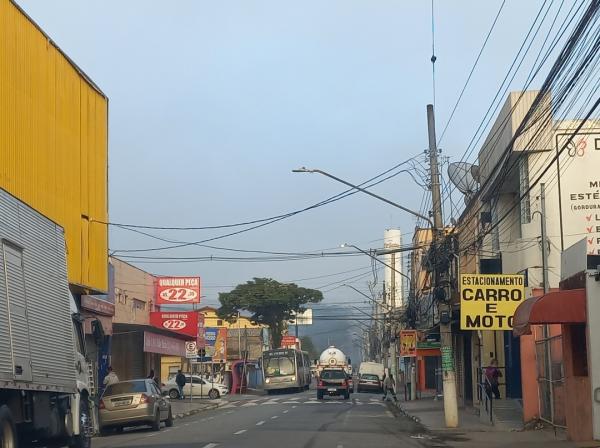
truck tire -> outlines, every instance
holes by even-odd
[[[69,445],[70,448],[91,448],[91,442],[90,432],[91,419],[89,401],[87,395],[82,395],[80,401],[79,421],[80,423],[80,434],[72,436]]]
[[[12,415],[9,409],[6,405],[2,405],[4,406],[0,406],[0,448],[17,448],[18,445],[17,440],[17,434],[16,429]]]

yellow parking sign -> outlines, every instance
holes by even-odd
[[[461,330],[512,330],[513,316],[516,309],[525,299],[525,281],[523,275],[488,274],[461,274],[460,278]]]

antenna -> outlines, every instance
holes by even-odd
[[[478,167],[469,163],[463,162],[453,162],[448,167],[448,173],[450,180],[456,187],[459,191],[467,196],[470,196],[478,190],[478,181],[475,179],[474,174],[478,174]]]

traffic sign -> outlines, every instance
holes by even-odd
[[[186,358],[190,359],[194,359],[197,358],[198,354],[197,346],[196,345],[196,341],[189,341],[185,343],[186,354]]]

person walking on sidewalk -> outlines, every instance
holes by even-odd
[[[186,383],[186,378],[184,374],[183,374],[181,370],[178,370],[175,380],[176,383],[178,388],[179,395],[179,399],[184,399],[184,394],[183,389]]]
[[[388,396],[388,391],[392,396],[395,402],[397,402],[397,399],[396,394],[394,389],[395,387],[395,383],[393,375],[390,372],[389,376],[384,377],[383,386],[384,392],[383,401],[386,401]]]
[[[497,359],[492,359],[489,366],[485,370],[486,383],[486,387],[489,397],[493,393],[495,399],[500,399],[499,382],[499,377],[502,377],[502,374],[498,368],[498,363]]]
[[[118,382],[119,382],[118,376],[117,376],[112,367],[113,366],[109,366],[108,368],[108,372],[103,381],[103,386],[107,387]]]

